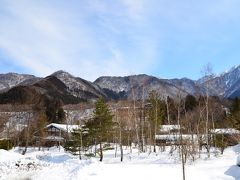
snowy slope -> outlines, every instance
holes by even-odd
[[[233,67],[229,70],[217,76],[212,76],[214,77],[209,78],[210,80],[208,81],[209,83],[210,93],[211,95],[215,95],[227,97],[232,97],[235,92],[240,90],[239,81],[240,83],[240,66],[237,66]],[[208,78],[204,77],[197,81],[198,86],[202,87],[206,87],[206,79],[208,79]]]
[[[175,97],[180,93],[183,97],[188,94],[196,95],[205,94],[206,90],[206,81],[208,81],[210,95],[215,95],[229,98],[229,96],[233,98],[240,95],[240,66],[236,66],[225,72],[219,75],[215,76],[208,77],[204,77],[196,81],[187,78],[177,79],[161,79],[143,74],[130,76],[120,77],[113,77],[109,76],[99,77],[96,81],[92,82],[74,76],[66,72],[62,71],[58,71],[50,75],[55,77],[61,81],[66,85],[68,91],[72,96],[83,99],[95,99],[101,96],[105,97],[107,99],[113,99],[117,100],[126,99],[142,99],[142,97],[147,97],[149,91],[154,90],[158,91],[162,97],[166,96]],[[29,75],[13,73],[6,74],[0,74],[0,91],[6,91],[16,86],[20,85],[29,86],[35,84],[40,81],[44,79]]]
[[[83,98],[87,92],[88,94],[91,93],[93,97],[94,95],[95,97],[104,96],[105,98],[105,95],[101,89],[96,85],[90,82],[85,80],[78,77],[75,77],[68,73],[64,71],[60,70],[51,75],[56,77],[64,83],[68,88],[69,92],[73,95],[77,97]]]
[[[139,156],[135,148],[131,155],[128,150],[124,149],[124,161],[120,162],[119,151],[116,158],[114,157],[115,151],[111,150],[104,152],[104,161],[101,163],[95,158],[90,159],[78,160],[78,158],[66,153],[63,149],[51,148],[50,150],[40,151],[31,149],[25,156],[20,155],[20,151],[17,149],[9,151],[0,150],[0,179],[31,179],[35,180],[46,179],[71,180],[69,179],[94,180],[110,180],[114,179],[117,180],[130,179],[147,180],[163,179],[174,180],[182,179],[181,165],[175,157],[169,155],[169,152],[158,152],[157,154],[141,153]],[[202,158],[192,163],[188,163],[186,167],[186,179],[191,180],[235,180],[240,179],[240,167],[236,166],[236,159],[239,152],[239,146],[227,148],[224,155],[213,156],[213,154],[211,159],[206,159],[206,155],[202,154]]]
[[[194,95],[198,95],[203,93],[204,92],[202,88],[195,83],[197,82],[187,78],[181,78],[183,79],[170,79],[169,82],[181,89],[185,91],[189,94]]]
[[[125,93],[127,98],[130,99],[142,99],[142,97],[147,98],[150,91],[154,90],[158,92],[162,97],[170,96],[171,97],[176,97],[179,93],[183,96],[187,96],[187,92],[169,81],[170,80],[163,79],[159,79],[155,77],[146,75],[144,74],[140,74],[142,75],[137,75],[122,77],[108,77],[106,76],[98,78],[94,83],[100,86],[101,88],[110,90],[117,93]]]
[[[19,84],[24,82],[28,80],[30,81],[28,82],[35,80],[33,79],[37,79],[38,78],[32,75],[22,74],[12,73],[8,73],[6,74],[0,74],[0,91],[2,91],[13,87],[19,85]]]

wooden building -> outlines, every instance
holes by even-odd
[[[78,125],[72,125],[62,124],[52,123],[48,125],[47,125],[45,129],[46,137],[44,139],[46,143],[44,143],[48,146],[56,145],[60,145],[64,143],[69,137],[70,139],[71,133],[74,129],[78,129],[81,127]]]

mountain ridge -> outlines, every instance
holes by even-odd
[[[101,96],[108,100],[137,99],[147,98],[149,92],[153,90],[157,91],[162,97],[170,96],[171,97],[176,97],[180,95],[183,97],[189,94],[196,96],[206,94],[206,88],[209,87],[209,95],[214,95],[226,98],[234,98],[240,96],[240,66],[236,66],[225,72],[217,76],[215,75],[210,77],[204,77],[197,80],[192,80],[186,77],[182,78],[167,79],[154,77],[154,76],[143,74],[128,76],[102,76],[96,79],[94,82],[88,81],[79,77],[76,77],[65,71],[61,70],[55,72],[45,78],[37,77],[33,75],[13,73],[0,74],[0,93],[6,93],[15,88],[14,90],[19,87],[20,91],[23,92],[24,87],[27,93],[32,88],[38,89],[37,85],[39,81],[42,86],[46,80],[48,85],[42,89],[50,96],[53,95],[53,91],[64,93],[69,97],[79,99],[75,102],[82,100],[87,101],[96,99]],[[53,88],[58,80],[63,84],[56,89]],[[47,79],[50,77],[55,77],[56,79],[52,78],[52,82]],[[50,95],[48,93],[51,91]]]

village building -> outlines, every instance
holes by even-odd
[[[206,144],[206,139],[207,139],[205,134],[195,134],[197,133],[189,134],[180,134],[180,129],[181,129],[180,125],[162,125],[160,129],[158,134],[155,137],[156,141],[158,145],[178,145],[178,144],[191,142],[195,143],[199,143],[202,145]],[[225,143],[228,145],[237,145],[240,139],[240,131],[236,129],[232,128],[220,128],[218,129],[209,129],[208,139],[209,137],[211,142],[212,140],[213,142],[216,138],[216,137],[224,139]]]
[[[217,129],[210,129],[210,133],[213,137],[211,138],[215,138],[217,137],[222,140],[225,141],[226,145],[231,146],[238,144],[240,140],[240,131],[234,128],[219,128]]]
[[[44,130],[46,134],[44,138],[45,144],[47,146],[57,145],[61,145],[61,144],[65,143],[65,141],[71,137],[71,133],[75,130],[73,129],[78,129],[81,127],[78,125],[74,125],[62,124],[52,123],[48,125],[47,125]]]

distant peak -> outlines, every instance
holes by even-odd
[[[53,73],[54,74],[58,74],[67,73],[67,72],[63,70],[59,70]]]
[[[74,76],[69,73],[63,70],[59,70],[55,72],[51,75],[54,76],[69,76],[73,77]]]
[[[25,78],[23,77],[29,78],[33,78],[36,76],[28,74],[23,74],[12,72],[11,72],[4,74],[0,74],[0,76],[11,77],[20,77]]]
[[[21,74],[13,72],[9,72],[5,74],[1,74],[4,75],[23,75],[25,74]]]
[[[134,76],[137,77],[153,77],[153,76],[145,74],[140,74],[136,75],[133,75],[134,78]]]
[[[236,65],[229,70],[231,72],[236,70],[240,70],[240,65],[236,66],[238,65]]]
[[[220,74],[223,75],[229,73],[230,73],[236,70],[240,71],[240,65],[236,65],[234,66],[228,70],[227,69],[224,73]]]
[[[186,77],[184,77],[180,79],[183,80],[192,80]]]

